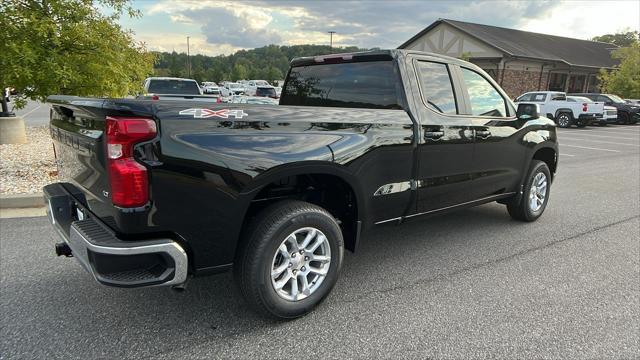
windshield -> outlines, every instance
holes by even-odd
[[[401,109],[398,93],[401,85],[399,75],[393,61],[371,61],[363,62],[311,65],[294,67],[291,69],[281,95],[280,105],[292,105],[338,107],[385,109]]]
[[[267,86],[269,85],[266,81],[262,80],[257,80],[259,81],[255,81],[255,85],[258,86]]]
[[[168,79],[162,80],[151,80],[149,84],[148,92],[155,94],[168,94],[191,95],[200,95],[200,91],[198,86],[195,81]]]
[[[231,88],[240,88],[241,86],[240,84],[236,83],[232,83],[228,84],[228,87]]]
[[[625,101],[621,98],[616,95],[606,95],[615,103],[625,103]]]

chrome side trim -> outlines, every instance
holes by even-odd
[[[487,201],[495,200],[517,194],[514,192],[507,192],[509,193],[504,193],[490,196],[474,200],[453,205],[449,206],[418,213],[413,214],[402,217],[398,217],[390,219],[379,221],[374,223],[375,225],[382,224],[387,222],[396,221],[400,220],[404,218],[410,218],[422,215],[424,215],[441,211],[466,205],[475,203],[479,203]]]
[[[395,217],[397,218],[393,218],[389,219],[376,222],[375,225],[381,224],[394,221],[398,221],[402,219],[402,217]]]
[[[381,186],[374,192],[373,196],[378,196],[385,195],[402,192],[407,191],[412,189],[412,184],[413,180],[408,181],[393,183],[386,184]]]
[[[489,201],[501,198],[515,194],[515,192],[511,192],[507,193],[504,193],[474,200],[453,205],[424,212],[408,215],[404,217],[408,218],[427,214],[445,210],[474,203],[478,202]]]
[[[163,286],[178,285],[183,283],[187,280],[188,272],[188,258],[186,253],[182,247],[174,241],[169,239],[159,239],[154,241],[166,241],[166,243],[147,245],[132,247],[110,247],[92,244],[73,226],[71,225],[69,239],[63,237],[64,239],[72,249],[74,256],[93,277],[98,281],[97,277],[88,261],[86,257],[86,249],[99,253],[117,255],[133,255],[153,253],[165,253],[172,258],[175,264],[175,273],[173,279],[167,282],[149,286]],[[85,248],[80,253],[78,247]]]

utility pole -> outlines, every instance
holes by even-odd
[[[337,33],[335,32],[337,31],[328,31],[328,32],[330,35],[330,49],[332,49],[332,40],[333,34]]]
[[[190,50],[189,41],[190,37],[188,35],[187,37],[187,62],[188,78],[191,78],[191,71],[190,54]]]

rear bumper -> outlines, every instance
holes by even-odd
[[[176,242],[170,239],[157,239],[134,241],[125,241],[117,238],[113,231],[97,218],[76,199],[83,194],[70,194],[59,182],[45,186],[43,190],[48,216],[53,226],[70,249],[73,257],[99,282],[105,285],[122,287],[166,286],[183,284],[187,280],[188,272],[188,257],[183,248]]]
[[[596,115],[597,114],[580,114],[577,120],[575,121],[584,124],[589,125],[592,123],[599,121],[599,120]]]

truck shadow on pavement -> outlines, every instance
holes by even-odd
[[[257,316],[246,307],[236,289],[230,273],[194,279],[189,282],[186,291],[180,293],[164,288],[122,289],[105,287],[96,283],[74,262],[44,254],[40,266],[50,266],[50,272],[31,280],[29,286],[20,290],[24,303],[12,307],[24,308],[18,316],[22,324],[37,323],[38,337],[49,337],[47,342],[86,343],[87,338],[99,339],[102,355],[106,348],[110,356],[143,342],[145,347],[161,352],[181,347],[198,340],[208,342],[258,331],[286,331],[295,324],[308,324],[363,305],[359,302],[375,293],[380,293],[454,272],[461,267],[486,262],[488,257],[495,256],[498,248],[511,241],[510,229],[518,228],[508,215],[503,205],[491,204],[451,214],[422,219],[399,226],[389,225],[380,227],[361,240],[361,245],[355,254],[346,252],[342,275],[332,293],[313,313],[292,322],[278,322]],[[40,312],[45,303],[59,304],[68,308],[64,311],[52,311]]]

